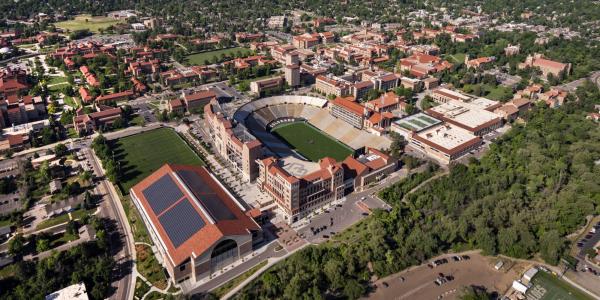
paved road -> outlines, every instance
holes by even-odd
[[[124,299],[133,299],[133,280],[132,271],[134,258],[133,248],[134,250],[133,237],[129,228],[129,223],[120,206],[120,199],[115,195],[113,185],[106,179],[102,179],[99,183],[98,189],[104,194],[106,200],[101,203],[101,215],[116,221],[116,236],[117,242],[112,238],[111,246],[116,253],[113,254],[117,264],[116,270],[112,273],[116,280],[111,285],[117,289],[109,298],[117,300]],[[85,148],[86,156],[91,163],[95,174],[102,177],[104,173],[97,158],[89,148]]]
[[[600,88],[600,71],[595,71],[597,72],[593,72],[590,76],[573,81],[559,86],[559,88],[563,89],[567,91],[572,92],[574,91],[588,79],[599,86]]]

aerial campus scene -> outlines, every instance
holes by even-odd
[[[91,0],[0,0],[0,299],[92,300],[223,299],[478,299],[565,300],[600,299],[600,2],[592,0],[323,1]]]

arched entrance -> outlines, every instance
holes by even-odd
[[[239,256],[237,244],[234,240],[226,239],[217,244],[214,248],[211,254],[211,273],[216,271],[236,261]]]

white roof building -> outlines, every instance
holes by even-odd
[[[513,280],[512,288],[517,291],[523,294],[527,293],[528,287],[524,285],[524,284],[520,282],[515,280],[514,282]]]
[[[89,300],[86,290],[85,284],[82,282],[64,288],[50,294],[46,296],[46,300]]]
[[[523,281],[529,283],[534,276],[536,275],[539,270],[537,268],[533,267],[526,271],[525,274],[523,276]]]

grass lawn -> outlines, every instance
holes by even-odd
[[[77,101],[72,97],[68,96],[65,96],[64,98],[64,102],[65,104],[70,106],[74,108],[80,107]]]
[[[88,14],[77,15],[73,20],[71,20],[60,22],[54,24],[57,28],[61,28],[66,30],[73,31],[87,29],[94,33],[98,33],[100,28],[106,28],[123,22],[123,21],[103,16],[92,16]]]
[[[145,123],[145,121],[143,117],[138,115],[139,116],[135,116],[129,123],[129,125],[136,126],[140,126]]]
[[[96,208],[92,208],[88,210],[81,208],[83,209],[79,209],[72,212],[71,213],[73,219],[82,219],[84,216],[93,214],[96,210]]]
[[[47,228],[60,224],[68,222],[70,220],[67,212],[58,216],[49,218],[49,219],[43,221],[36,226],[36,230],[44,229]]]
[[[212,62],[212,58],[215,56],[220,59],[222,53],[227,56],[232,56],[239,51],[245,55],[249,55],[252,51],[250,49],[238,47],[233,48],[223,49],[193,54],[186,56],[186,62],[190,65],[205,65],[205,60]]]
[[[70,138],[75,138],[79,137],[78,133],[76,132],[74,128],[68,128],[67,132],[67,136]]]
[[[447,60],[452,63],[464,63],[465,58],[466,54],[464,53],[457,53],[459,54],[448,55],[444,58]]]
[[[14,276],[15,273],[17,268],[17,264],[10,264],[0,269],[0,279],[4,279],[9,277]]]
[[[66,233],[58,234],[57,238],[52,240],[50,243],[50,247],[51,249],[65,244],[72,241],[79,239],[79,236],[76,234],[68,234],[65,232]]]
[[[137,281],[136,279],[136,284],[134,292],[135,296],[139,299],[143,299],[142,298],[151,288],[147,283],[140,279],[138,279]]]
[[[302,155],[308,159],[315,162],[324,157],[328,156],[337,160],[337,161],[341,161],[353,152],[353,150],[347,146],[336,140],[310,125],[304,122],[297,122],[282,125],[275,128],[273,132]]]
[[[171,129],[165,128],[162,128],[123,138],[117,140],[114,148],[116,157],[120,162],[123,173],[123,177],[119,184],[123,194],[128,194],[130,188],[159,168],[166,163],[197,165],[203,165],[202,161],[176,132]]]
[[[551,274],[541,271],[540,270],[532,280],[534,286],[527,291],[527,299],[544,300],[559,300],[572,299],[576,300],[580,299],[582,300],[593,299],[588,296],[573,286]]]
[[[0,227],[2,227],[7,226],[12,224],[12,223],[10,219],[6,219],[4,220],[0,220]]]
[[[59,91],[70,84],[66,83],[68,82],[63,82],[65,83],[59,83],[51,85],[48,86],[48,90],[51,92],[55,92]]]
[[[58,76],[51,76],[47,82],[47,86],[48,85],[58,84],[67,83],[67,79],[66,77]]]
[[[149,236],[147,229],[144,224],[139,213],[131,201],[130,196],[126,196],[120,195],[121,201],[131,227],[135,242],[144,242],[152,245],[152,242]],[[121,192],[117,188],[117,192]]]
[[[158,262],[155,257],[150,247],[146,245],[139,244],[135,246],[136,250],[136,263],[138,272],[143,276],[150,282],[159,289],[163,289],[167,287],[167,281],[164,269]]]
[[[243,281],[259,270],[261,268],[267,264],[267,261],[265,260],[250,269],[237,277],[229,281],[223,285],[212,291],[212,293],[216,295],[219,299],[221,298],[231,290],[237,286]]]
[[[485,97],[489,99],[503,102],[512,99],[513,95],[512,89],[504,86],[499,85],[495,87],[491,85],[485,84],[479,84],[483,93],[483,97]],[[463,91],[467,93],[472,93],[477,85],[464,84]]]
[[[37,44],[20,44],[22,45],[18,45],[17,48],[24,49],[35,49],[37,46]]]

